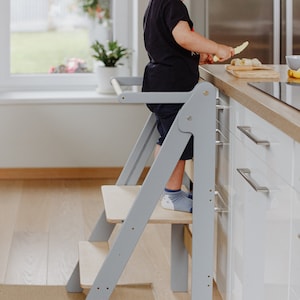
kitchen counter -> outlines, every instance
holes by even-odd
[[[200,77],[205,80],[210,82],[218,88],[222,92],[228,96],[233,98],[238,102],[288,135],[295,140],[300,143],[300,111],[297,110],[248,85],[247,82],[262,81],[279,81],[275,79],[260,79],[262,78],[254,79],[239,79],[228,73],[225,69],[224,65],[202,65],[200,68]],[[288,67],[285,65],[272,65],[270,66],[280,73],[280,81],[286,81],[288,77],[287,74]]]

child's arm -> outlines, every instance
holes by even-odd
[[[198,33],[191,30],[188,23],[185,21],[179,21],[177,25],[173,29],[172,33],[175,40],[180,46],[188,50],[199,53],[205,53],[209,54],[216,55],[220,58],[220,61],[224,61],[228,59],[234,55],[233,48],[225,45],[219,44],[213,41],[206,38]]]

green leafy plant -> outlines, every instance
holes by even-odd
[[[102,61],[105,66],[110,67],[115,67],[118,61],[123,57],[125,57],[129,55],[129,51],[128,49],[123,47],[116,41],[108,41],[107,47],[97,41],[95,41],[90,47],[94,50],[95,54],[91,55],[98,61]]]

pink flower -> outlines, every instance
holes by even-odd
[[[49,73],[54,73],[55,71],[55,67],[53,66],[51,66],[48,72]]]
[[[49,72],[50,73],[83,73],[88,72],[86,64],[87,63],[83,60],[78,58],[72,58],[67,60],[66,64],[62,64],[56,67],[50,67]]]

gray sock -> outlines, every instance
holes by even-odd
[[[192,199],[188,197],[186,193],[181,190],[176,190],[174,191],[165,189],[162,199],[161,203],[164,208],[172,210],[187,212],[192,212],[192,209],[193,203]]]

